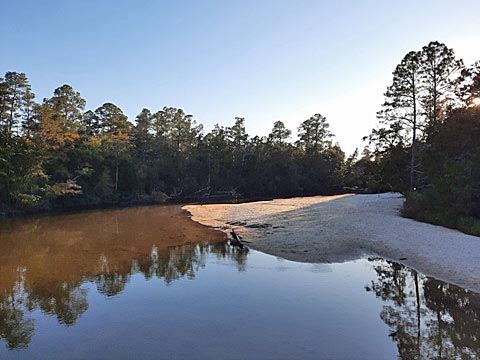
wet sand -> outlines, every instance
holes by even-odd
[[[322,196],[285,199],[238,204],[191,205],[182,207],[191,213],[194,221],[228,232],[234,228],[244,240],[249,241],[252,248],[291,260],[306,262],[341,262],[355,259],[368,255],[375,255],[400,262],[433,277],[468,288],[475,291],[480,291],[480,238],[442,227],[419,222],[401,217],[399,211],[405,199],[399,194],[388,193],[372,195],[346,195],[322,197]]]

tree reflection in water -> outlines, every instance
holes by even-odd
[[[223,234],[193,222],[179,206],[153,206],[116,210],[97,211],[59,216],[7,220],[0,223],[0,338],[5,339],[8,349],[27,347],[34,333],[34,321],[30,314],[33,310],[39,310],[45,314],[56,317],[59,322],[67,326],[73,325],[88,308],[88,290],[81,285],[87,282],[95,283],[99,292],[106,296],[114,296],[123,291],[133,274],[140,273],[147,279],[154,277],[161,278],[167,283],[183,277],[193,278],[196,272],[205,265],[205,254],[213,253],[220,257],[235,259],[240,269],[244,266],[245,254],[239,254],[225,245]]]
[[[95,282],[99,293],[109,297],[117,295],[125,289],[132,275],[139,273],[143,275],[145,279],[158,278],[163,279],[167,285],[180,278],[194,279],[197,272],[205,267],[207,255],[214,255],[220,259],[234,260],[239,271],[244,270],[247,251],[234,248],[225,242],[216,244],[191,244],[173,247],[159,253],[158,249],[154,247],[149,255],[132,260],[129,270],[122,272],[118,271],[110,272],[104,258],[99,260],[105,264],[103,272],[84,277],[83,281],[72,283],[55,283],[48,287],[33,287],[25,290],[25,271],[18,269],[19,277],[14,288],[9,291],[5,290],[0,303],[0,338],[5,339],[8,349],[27,347],[34,333],[34,321],[27,315],[32,311],[39,309],[46,314],[55,316],[59,322],[69,326],[74,325],[76,321],[88,308],[87,295],[87,289],[80,287],[86,282]]]
[[[5,339],[8,348],[24,348],[30,343],[34,330],[34,326],[33,319],[26,317],[25,312],[26,307],[25,302],[26,298],[23,286],[24,270],[19,268],[18,273],[18,279],[13,289],[7,290],[5,288],[0,301],[0,338]]]
[[[452,358],[473,359],[480,359],[480,294],[428,277],[418,274],[415,270],[407,268],[397,263],[376,258],[371,258],[377,277],[370,285],[366,286],[366,290],[372,292],[384,302],[380,317],[390,327],[390,335],[397,344],[400,359],[448,359]]]

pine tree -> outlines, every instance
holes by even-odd
[[[120,164],[122,159],[127,156],[130,148],[130,134],[132,126],[127,117],[119,107],[111,103],[106,103],[95,110],[95,114],[98,118],[99,127],[103,145],[106,150],[108,155],[113,158],[114,174],[114,188],[117,192],[119,185],[119,178]]]
[[[449,48],[444,44],[434,41],[422,48],[420,62],[421,66],[420,71],[423,91],[420,99],[426,119],[427,131],[431,132],[439,122],[445,119],[448,110],[454,106],[456,101],[454,81],[464,67],[463,61],[456,58],[453,50]]]
[[[245,122],[245,118],[241,117],[235,117],[235,122],[233,126],[228,128],[227,129],[227,134],[229,139],[232,143],[235,148],[238,148],[246,145],[248,138],[248,134],[246,133]]]
[[[70,85],[64,85],[54,90],[54,95],[50,98],[44,99],[43,103],[35,108],[35,119],[38,123],[35,127],[35,132],[34,137],[43,144],[55,147],[62,146],[68,143],[71,143],[80,137],[80,133],[83,125],[83,111],[86,103],[79,93],[74,91]]]
[[[6,72],[4,80],[0,86],[0,124],[4,126],[9,134],[11,135],[15,132],[19,134],[21,127],[21,120],[26,109],[31,110],[33,105],[32,103],[34,95],[31,91],[31,87],[25,74],[24,73],[10,72]]]
[[[34,100],[36,95],[28,88],[25,93],[24,98],[22,113],[22,125],[23,131],[26,137],[30,138],[33,131],[36,125],[35,116],[35,111],[38,104]]]
[[[377,114],[382,123],[389,126],[383,131],[377,131],[376,135],[385,136],[395,135],[403,139],[403,143],[407,143],[410,138],[410,190],[415,187],[416,158],[417,140],[418,133],[421,128],[421,111],[419,102],[422,86],[420,71],[421,52],[411,51],[402,60],[393,73],[393,82],[387,89],[385,94],[386,100],[383,106],[384,109]]]
[[[301,124],[298,128],[298,135],[299,139],[296,143],[296,145],[310,153],[319,153],[329,146],[331,146],[331,139],[333,136],[329,129],[329,124],[326,118],[320,114],[315,114],[303,122]]]
[[[8,85],[3,78],[0,77],[0,124],[2,127],[6,127],[7,123],[8,100]]]
[[[462,103],[461,105],[465,107],[476,106],[480,105],[480,61],[476,61],[472,66],[462,69],[461,74],[456,82],[456,94]]]
[[[273,144],[277,144],[281,145],[285,143],[290,137],[292,132],[290,131],[292,130],[287,129],[282,121],[276,121],[273,127],[271,132],[268,136],[269,141]]]

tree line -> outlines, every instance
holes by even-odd
[[[180,200],[201,199],[214,194],[240,194],[244,197],[255,197],[324,194],[341,191],[344,154],[338,144],[334,144],[327,119],[319,113],[302,122],[298,129],[297,142],[290,141],[291,132],[282,121],[276,121],[269,135],[250,137],[245,130],[245,118],[237,117],[231,127],[217,125],[207,134],[194,118],[179,108],[165,107],[157,111],[143,109],[132,123],[117,105],[108,102],[94,110],[85,110],[86,102],[70,85],[63,85],[54,90],[52,97],[37,103],[26,75],[18,72],[7,72],[0,82],[0,212],[9,213],[56,210],[141,203],[162,202],[169,198]]]

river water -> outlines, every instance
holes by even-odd
[[[377,258],[367,258],[339,264],[310,264],[291,262],[252,250],[240,250],[225,243],[223,235],[193,222],[176,206],[144,207],[0,221],[0,359],[314,359],[353,359],[480,358],[480,294],[425,276],[397,263]]]

